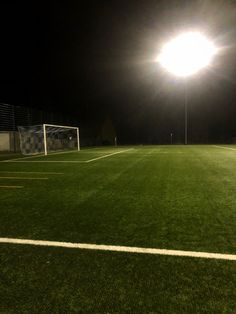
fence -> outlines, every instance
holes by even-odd
[[[73,126],[77,126],[78,122],[75,117],[70,116],[59,112],[51,112],[23,106],[15,106],[13,105],[0,103],[0,142],[1,140],[0,150],[4,151],[19,151],[19,141],[17,127],[20,126],[27,126],[41,124],[45,123],[52,124],[68,125]]]

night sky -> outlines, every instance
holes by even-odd
[[[236,136],[236,1],[225,0],[203,1],[156,1],[147,0],[127,1],[66,1],[9,1],[1,6],[1,51],[0,102],[27,106],[55,111],[61,111],[78,117],[78,124],[91,128],[102,125],[107,118],[111,119],[120,143],[169,143],[170,133],[174,133],[174,143],[181,143],[184,139],[184,81],[168,74],[158,66],[155,60],[162,44],[175,35],[185,30],[199,30],[211,38],[220,49],[210,68],[203,70],[187,82],[189,110],[189,141],[194,143],[231,142]]]

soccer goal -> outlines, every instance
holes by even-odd
[[[27,155],[42,154],[47,155],[54,152],[80,150],[79,131],[78,127],[65,126],[48,124],[41,124],[43,125],[26,126],[28,127],[20,126],[18,127],[20,142],[20,146],[22,154]]]

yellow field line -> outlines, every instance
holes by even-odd
[[[86,161],[81,161],[75,160],[77,161],[67,160],[8,160],[7,162],[10,163],[86,163]],[[0,161],[1,164],[1,162],[5,162],[7,161]]]
[[[37,178],[23,177],[8,177],[2,176],[4,177],[0,177],[0,179],[13,179],[28,180],[46,180],[49,178]]]
[[[7,173],[11,174],[9,173],[19,174],[17,173],[22,174],[50,174],[61,175],[65,173],[53,172],[31,172],[25,171],[27,172],[21,171],[0,171],[0,173]]]
[[[24,188],[24,186],[0,186],[0,188]]]

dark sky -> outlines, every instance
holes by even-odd
[[[182,80],[174,78],[163,71],[154,61],[163,42],[184,30],[198,29],[214,40],[220,50],[210,69],[204,70],[187,82],[189,109],[189,126],[190,140],[195,142],[226,141],[236,136],[236,60],[235,56],[236,34],[236,2],[228,0],[168,1],[141,0],[133,1],[49,1],[9,1],[1,6],[1,50],[0,101],[15,104],[53,110],[61,110],[78,116],[78,124],[85,124],[91,127],[102,123],[106,117],[110,117],[122,142],[144,142],[163,143],[169,141],[169,133],[174,132],[175,142],[183,142],[184,122],[184,85]]]

